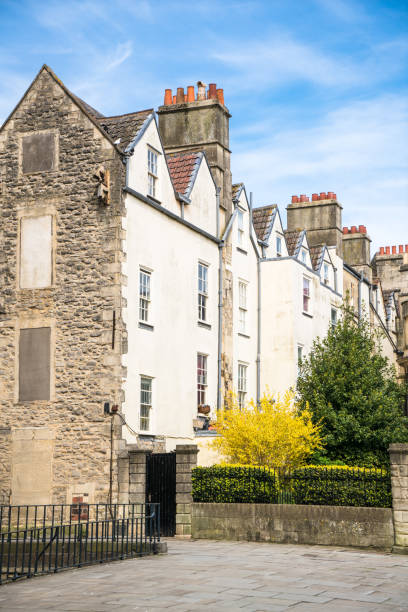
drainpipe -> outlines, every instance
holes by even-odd
[[[258,252],[257,255],[257,346],[256,369],[256,401],[258,406],[260,402],[260,378],[261,356],[261,270],[260,266],[261,262]],[[250,231],[252,234],[253,221],[252,223],[253,213],[252,215],[253,207],[253,195],[250,191]]]
[[[216,187],[216,237],[220,239],[220,197],[221,187]]]
[[[222,341],[223,319],[223,254],[224,242],[222,241],[218,244],[219,252],[219,278],[218,301],[218,365],[217,388],[217,413],[221,410],[222,397],[221,388],[222,356]]]
[[[362,317],[362,283],[364,278],[364,274],[362,271],[360,274],[358,285],[358,320],[360,324]]]

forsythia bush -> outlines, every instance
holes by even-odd
[[[307,505],[322,505],[345,506],[391,507],[391,486],[390,475],[388,471],[377,469],[362,469],[345,466],[307,466],[291,471],[252,466],[214,466],[210,467],[198,467],[193,470],[193,498],[195,502],[220,503],[283,503]]]
[[[317,449],[321,448],[320,433],[320,426],[312,423],[311,413],[306,409],[300,414],[292,392],[287,392],[283,396],[275,398],[268,393],[263,396],[258,407],[252,400],[247,407],[240,409],[234,396],[232,396],[228,407],[221,412],[216,423],[216,428],[220,436],[214,440],[213,445],[221,454],[226,459],[226,463],[231,464],[255,465],[293,468],[304,464],[307,458]]]

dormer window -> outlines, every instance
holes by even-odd
[[[276,251],[277,257],[280,257],[282,254],[282,241],[281,237],[277,236],[276,239]]]
[[[244,243],[244,215],[242,210],[238,209],[238,245],[239,247],[243,247]]]
[[[158,176],[157,174],[158,160],[158,155],[155,151],[148,147],[148,194],[153,197],[156,197]]]
[[[304,249],[302,249],[301,253],[301,257],[302,263],[306,264],[306,250]]]

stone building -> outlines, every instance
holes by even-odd
[[[272,391],[282,391],[296,383],[298,361],[337,319],[343,293],[343,251],[350,251],[340,224],[342,208],[333,192],[294,197],[288,207],[288,227],[285,231],[276,205],[254,208],[243,183],[232,184],[229,142],[229,114],[222,91],[214,85],[178,88],[176,97],[167,89],[162,107],[107,118],[71,93],[45,65],[0,130],[0,406],[2,421],[0,432],[0,501],[18,503],[71,503],[74,497],[92,503],[124,498],[118,483],[118,458],[124,458],[129,449],[171,450],[178,444],[192,441],[207,409],[214,416],[229,390],[234,390],[241,405],[258,398],[268,385]],[[364,261],[357,260],[344,271],[367,290],[368,301],[381,321],[386,319],[390,301],[382,312],[373,297],[375,288],[364,248]]]
[[[126,335],[122,325],[121,252],[124,168],[121,150],[99,121],[99,114],[67,90],[49,68],[44,66],[2,127],[0,133],[0,276],[1,280],[0,317],[0,392],[2,427],[0,434],[1,457],[0,490],[2,501],[17,503],[71,502],[73,495],[105,502],[109,495],[110,453],[110,425],[104,417],[104,402],[122,405],[122,376],[121,355],[126,345]]]

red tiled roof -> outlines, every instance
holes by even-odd
[[[202,158],[202,152],[190,152],[186,153],[176,153],[166,155],[168,167],[175,191],[186,197],[190,196],[189,195],[194,181],[195,175]]]
[[[288,252],[290,256],[292,256],[296,254],[299,241],[300,235],[302,232],[302,230],[294,231],[289,231],[287,229],[284,233],[286,241]]]
[[[252,212],[253,221],[253,225],[257,236],[259,240],[266,240],[269,234],[272,221],[277,207],[275,203],[274,205],[263,206],[265,207],[254,208]]]
[[[316,270],[318,269],[321,262],[321,258],[323,254],[324,246],[322,245],[315,245],[317,246],[313,246],[309,249],[312,265],[312,267]]]

